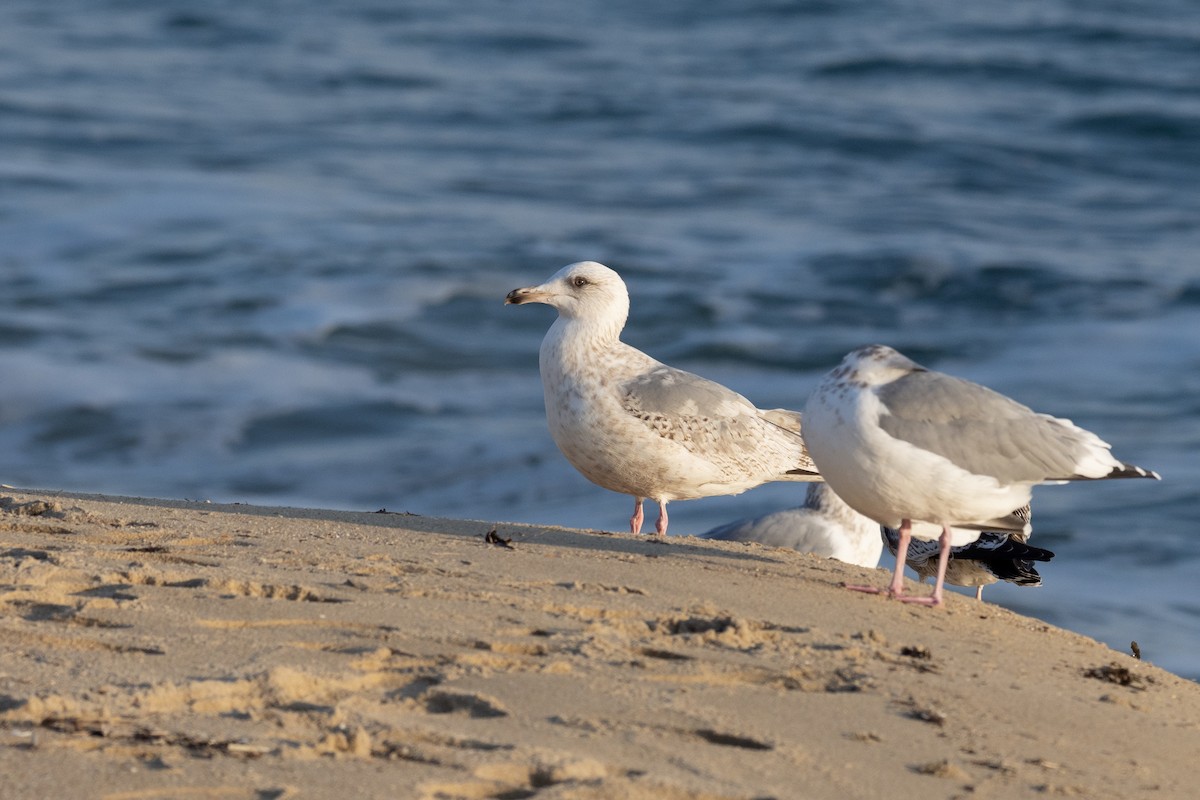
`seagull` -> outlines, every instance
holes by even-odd
[[[948,584],[975,588],[975,600],[982,601],[982,588],[998,581],[1005,581],[1021,586],[1037,587],[1043,583],[1033,563],[1051,561],[1054,552],[1027,544],[1027,533],[1014,532],[981,532],[977,541],[951,548],[944,579]],[[937,540],[918,539],[914,536],[910,542],[906,557],[906,565],[914,571],[922,582],[937,575],[940,546]],[[883,527],[883,541],[893,556],[898,555],[900,537],[899,530]],[[1021,511],[1028,513],[1028,506]]]
[[[775,547],[788,548],[870,568],[877,567],[884,545],[880,525],[849,508],[823,481],[809,484],[805,505],[768,514],[752,519],[733,522],[700,534],[700,538],[728,541],[752,542]]]
[[[905,601],[940,606],[950,549],[978,539],[978,531],[1024,531],[1027,523],[1017,511],[1029,503],[1034,484],[1117,478],[1160,478],[1154,472],[1117,460],[1099,437],[1066,420],[1039,413],[983,386],[924,368],[888,346],[874,345],[854,350],[822,380],[808,400],[804,415],[806,441],[814,462],[833,490],[852,508],[888,528],[898,529],[897,564],[887,594]],[[911,536],[931,540],[930,529],[917,521],[940,527],[938,568],[933,593],[927,597],[904,596],[903,571]],[[868,587],[850,587],[864,591],[881,591]]]
[[[630,309],[626,285],[614,270],[589,260],[564,267],[541,285],[515,289],[506,296],[505,304],[545,303],[559,311],[541,345],[539,359],[548,425],[553,439],[568,461],[588,479],[606,489],[635,497],[631,532],[641,532],[644,498],[658,503],[657,534],[667,534],[669,501],[739,493],[769,481],[821,480],[800,436],[800,414],[782,409],[760,410],[743,396],[715,382],[664,364],[619,340]]]

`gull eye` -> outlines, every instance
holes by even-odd
[[[589,284],[589,280],[582,276],[576,276],[571,281],[572,285],[577,288],[581,288]]]

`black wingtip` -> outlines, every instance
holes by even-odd
[[[805,476],[817,481],[823,481],[824,479],[818,471],[800,468],[788,470],[783,474],[798,476]]]
[[[996,578],[1019,586],[1032,587],[1042,586],[1042,580],[1032,561],[1013,560],[990,562],[986,565]]]
[[[1119,468],[1116,468],[1105,477],[1112,478],[1147,478],[1161,481],[1161,477],[1157,472],[1139,467],[1135,465],[1123,463]]]
[[[1152,470],[1148,470],[1131,464],[1122,463],[1118,467],[1114,467],[1110,472],[1099,476],[1089,476],[1076,474],[1063,477],[1046,478],[1047,482],[1054,482],[1084,480],[1122,479],[1129,478],[1143,478],[1157,480],[1161,480],[1160,474]]]

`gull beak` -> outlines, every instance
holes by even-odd
[[[535,286],[515,289],[508,293],[504,301],[506,305],[511,304],[520,304],[532,302],[545,302],[549,294],[540,286]]]

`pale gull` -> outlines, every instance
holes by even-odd
[[[630,529],[640,533],[645,497],[659,504],[657,532],[665,535],[669,523],[666,508],[669,501],[739,493],[772,480],[820,480],[801,438],[799,413],[782,410],[760,410],[743,396],[719,384],[666,365],[619,340],[630,309],[626,285],[615,271],[595,262],[581,262],[564,267],[543,284],[511,291],[504,302],[511,304],[538,302],[553,306],[559,313],[541,344],[539,361],[548,423],[552,437],[568,461],[593,483],[636,499]]]
[[[1113,478],[1159,478],[1155,473],[1117,460],[1102,439],[1066,420],[1039,413],[985,387],[922,367],[891,348],[875,345],[855,350],[821,381],[809,399],[805,412],[805,437],[813,459],[830,486],[851,508],[899,532],[897,563],[888,594],[907,601],[939,606],[951,547],[979,538],[974,530],[1005,531],[1024,530],[1026,524],[1014,510],[1029,504],[1034,484]],[[903,597],[903,569],[911,536],[931,538],[913,522],[922,521],[940,527],[938,568],[933,593],[928,597]],[[965,530],[965,536],[952,534],[952,527]]]
[[[752,542],[809,553],[865,567],[877,567],[883,548],[880,525],[849,508],[825,483],[815,482],[809,485],[804,505],[721,526],[701,534],[700,538],[728,541]]]

